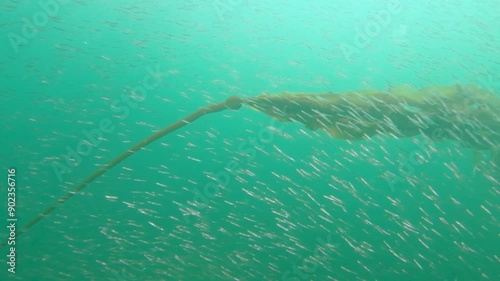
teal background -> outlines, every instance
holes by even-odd
[[[0,280],[489,280],[499,280],[499,181],[474,172],[474,152],[451,143],[428,143],[422,138],[394,140],[383,139],[351,143],[332,139],[322,132],[310,132],[299,124],[273,122],[269,117],[247,108],[206,117],[154,143],[111,170],[16,240],[16,274],[7,273],[6,248],[1,250]],[[1,127],[0,150],[2,175],[6,178],[7,168],[16,167],[18,227],[22,226],[99,167],[149,135],[206,104],[223,100],[230,95],[253,96],[265,92],[339,92],[362,89],[386,89],[392,85],[409,84],[418,87],[470,82],[498,94],[500,32],[499,3],[494,0],[468,1],[145,1],[46,1],[52,9],[46,10],[36,1],[4,1],[0,6]],[[67,147],[75,149],[86,138],[84,132],[97,129],[101,120],[111,120],[113,132],[104,133],[100,142],[59,180],[53,163],[64,163]],[[160,83],[138,96],[133,95],[146,77],[155,77]],[[38,19],[37,32],[22,34],[27,20],[31,22]],[[217,176],[224,177],[216,195],[212,196],[213,187]],[[1,202],[6,202],[6,180],[1,180]],[[332,196],[344,202],[340,206],[332,201]],[[132,102],[128,106],[121,98],[126,96]],[[3,222],[6,218],[6,208],[0,212]],[[1,237],[9,235],[2,226]],[[379,15],[392,15],[382,21]]]

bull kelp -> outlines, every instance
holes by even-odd
[[[349,92],[341,94],[329,93],[321,94],[299,93],[286,93],[273,95],[263,94],[255,97],[242,99],[236,96],[229,97],[226,101],[205,106],[143,140],[97,170],[72,190],[61,197],[19,231],[17,235],[21,235],[60,205],[64,203],[100,176],[133,154],[154,141],[179,129],[205,115],[228,109],[237,110],[244,104],[283,122],[298,122],[313,130],[322,129],[332,137],[351,141],[371,138],[376,135],[398,139],[410,137],[420,134],[435,140],[450,140],[459,142],[463,147],[470,147],[476,150],[487,150],[492,152],[494,169],[496,174],[500,165],[499,158],[500,138],[500,116],[497,108],[500,108],[500,99],[488,92],[471,85],[466,86],[457,85],[453,86],[433,86],[420,89],[414,89],[408,86],[395,87],[386,91],[368,90]],[[1,246],[7,245],[6,240]]]

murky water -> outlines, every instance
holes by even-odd
[[[356,141],[338,140],[319,130],[313,131],[296,122],[280,122],[244,105],[240,110],[220,112],[206,116],[145,147],[98,178],[1,250],[0,280],[294,280],[500,280],[499,174],[493,149],[476,150],[457,141],[445,141],[420,135],[405,138],[382,136]],[[205,1],[10,1],[0,3],[2,66],[0,116],[2,120],[1,157],[2,239],[9,237],[9,224],[15,222],[17,231],[101,167],[148,136],[203,106],[234,95],[244,97],[286,92],[323,93],[374,89],[382,91],[398,84],[419,88],[435,85],[472,84],[498,96],[500,39],[497,1],[345,1]],[[500,127],[465,120],[476,136],[500,136]],[[8,210],[8,197],[16,199],[14,209]],[[15,196],[7,188],[15,179]],[[470,135],[464,128],[460,140]]]

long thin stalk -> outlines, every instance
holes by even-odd
[[[18,237],[27,231],[37,223],[67,201],[73,196],[78,193],[97,178],[142,148],[162,137],[196,120],[204,115],[221,111],[227,109],[238,110],[241,106],[242,101],[239,97],[233,96],[223,102],[211,104],[201,108],[182,119],[170,125],[141,141],[105,165],[101,167],[80,183],[73,189],[65,194],[34,218],[26,225],[18,231],[16,233],[16,238]],[[5,239],[0,246],[1,248],[8,244],[8,239]]]

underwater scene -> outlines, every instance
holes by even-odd
[[[0,280],[207,281],[229,280],[236,281],[363,281],[451,281],[500,280],[500,4],[497,0],[415,1],[393,0],[316,1],[174,0],[39,0],[33,1],[5,0],[0,5],[1,94],[0,183],[0,230]]]

